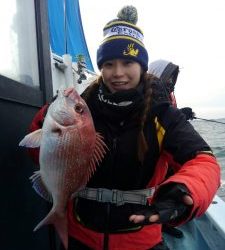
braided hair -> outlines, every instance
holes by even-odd
[[[152,84],[157,78],[151,74],[145,73],[144,73],[142,77],[142,81],[144,88],[143,90],[144,94],[144,108],[141,114],[140,119],[140,129],[138,137],[138,159],[143,163],[145,155],[148,149],[148,145],[144,134],[144,128],[151,106],[153,89],[152,88]]]

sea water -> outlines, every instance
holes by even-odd
[[[218,192],[218,194],[225,202],[225,118],[221,119],[205,121],[207,120],[204,120],[196,119],[191,121],[191,123],[194,127],[200,134],[210,146],[214,153],[221,167],[221,186]]]

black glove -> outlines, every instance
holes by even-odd
[[[195,114],[190,107],[185,107],[180,109],[184,115],[185,115],[187,120],[193,120],[195,118]]]
[[[168,184],[170,185],[166,185],[160,189],[154,202],[151,206],[135,213],[137,215],[144,215],[145,217],[144,221],[140,223],[137,224],[142,225],[146,225],[152,224],[154,223],[149,222],[149,217],[155,214],[159,214],[159,221],[155,222],[157,223],[166,223],[174,221],[180,218],[185,215],[188,211],[189,210],[189,206],[183,203],[183,196],[189,193],[187,189],[184,185],[180,184]]]

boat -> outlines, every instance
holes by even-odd
[[[39,1],[23,0],[25,1],[7,1],[0,4],[0,26],[1,31],[1,48],[2,61],[0,65],[0,112],[1,116],[0,145],[0,187],[1,201],[0,205],[1,239],[0,248],[4,250],[57,250],[59,246],[59,240],[52,226],[47,226],[34,233],[33,228],[47,213],[50,209],[49,205],[32,190],[29,178],[37,168],[24,149],[18,147],[18,143],[28,131],[28,127],[39,108],[50,101],[60,87],[74,86],[81,94],[91,81],[97,77],[91,62],[83,31],[78,0],[68,1],[43,0]],[[200,218],[195,219],[178,228],[184,233],[184,237],[179,239],[164,233],[165,239],[171,249],[194,250],[221,250],[225,249],[225,203],[217,194],[206,213]]]

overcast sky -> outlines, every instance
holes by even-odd
[[[225,0],[119,0],[97,0],[93,1],[89,0],[79,0],[83,26],[87,43],[94,67],[97,72],[96,61],[96,53],[98,46],[102,39],[102,30],[105,24],[116,17],[118,11],[125,5],[134,5],[138,11],[138,26],[144,31],[144,42],[149,54],[149,62],[159,59],[164,59],[172,62],[180,66],[180,74],[179,74],[175,92],[179,107],[191,106],[196,113],[196,116],[202,118],[225,118],[225,82],[224,78],[225,68]]]

